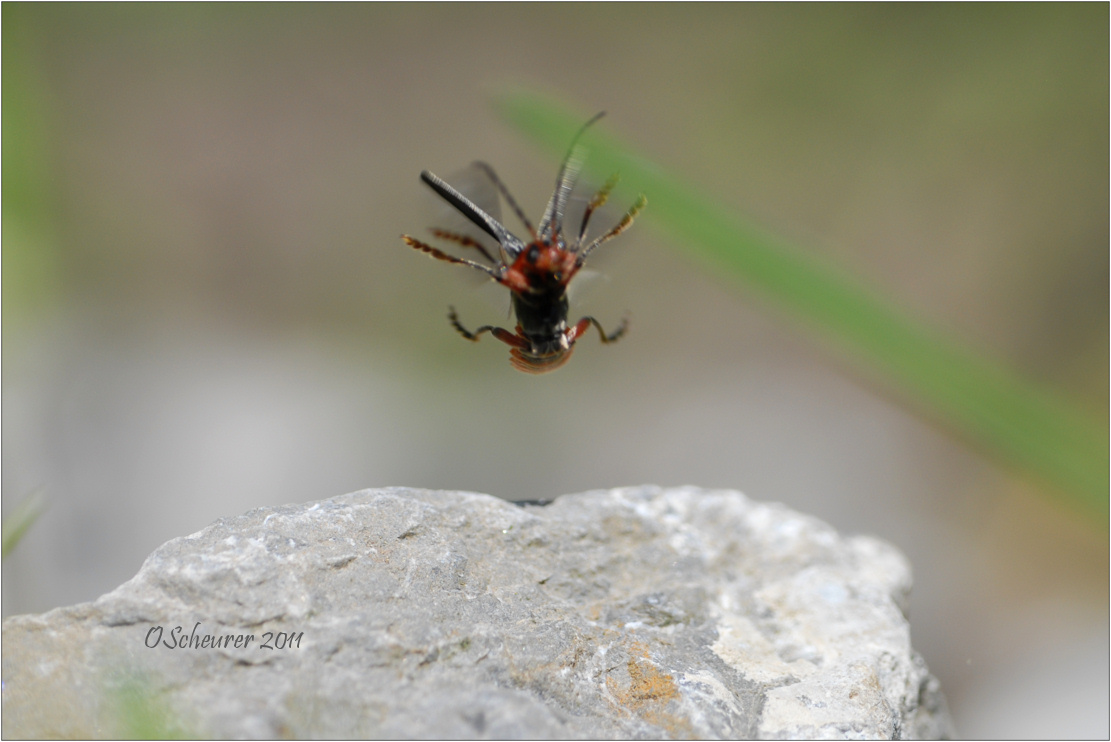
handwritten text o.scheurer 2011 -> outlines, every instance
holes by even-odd
[[[202,622],[197,622],[188,634],[182,626],[175,626],[167,632],[162,626],[153,626],[148,630],[145,640],[145,647],[155,648],[160,645],[172,649],[245,649],[250,647],[253,642],[257,642],[257,649],[298,649],[304,632],[263,632],[257,637],[253,634],[197,634]]]

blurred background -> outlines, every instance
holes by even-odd
[[[499,120],[490,100],[513,85],[553,95],[584,113],[609,112],[602,125],[721,203],[839,265],[926,322],[1076,400],[1098,423],[1108,423],[1108,5],[589,5],[3,4],[3,514],[41,487],[50,505],[3,564],[4,616],[91,600],[130,578],[157,545],[253,507],[301,502],[383,485],[472,490],[516,500],[639,483],[733,488],[815,514],[847,533],[873,533],[899,546],[913,562],[912,639],[944,686],[960,735],[975,737],[1108,737],[1108,526],[1091,522],[897,403],[769,306],[708,274],[652,226],[651,205],[631,231],[599,251],[592,265],[608,277],[583,306],[609,328],[631,310],[630,334],[614,347],[587,336],[566,368],[542,378],[512,371],[503,344],[463,342],[446,322],[451,303],[469,326],[505,322],[504,296],[490,302],[462,270],[421,256],[398,240],[403,231],[427,238],[431,212],[420,169],[448,176],[477,158],[491,162],[535,220],[549,195],[557,166]]]

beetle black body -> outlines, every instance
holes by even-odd
[[[401,237],[406,243],[440,260],[468,266],[481,271],[510,290],[517,323],[515,332],[489,325],[470,331],[464,328],[452,308],[449,317],[452,324],[466,339],[476,341],[484,331],[510,346],[511,363],[521,371],[538,374],[552,371],[567,362],[577,339],[593,325],[598,329],[603,343],[613,343],[625,333],[625,321],[612,333],[607,334],[593,317],[584,317],[570,327],[567,322],[569,307],[567,288],[592,250],[627,229],[647,201],[641,195],[616,226],[593,240],[584,240],[591,214],[605,203],[617,180],[613,177],[597,192],[588,204],[576,237],[568,242],[563,231],[564,213],[581,166],[580,154],[576,144],[583,131],[603,114],[598,114],[580,130],[560,168],[555,190],[538,227],[534,228],[491,168],[483,163],[475,163],[492,181],[529,231],[531,239],[527,244],[447,183],[428,171],[421,172],[421,179],[469,220],[497,241],[499,254],[496,258],[480,243],[464,235],[435,229],[436,236],[476,250],[488,259],[492,266],[453,256],[407,235]]]

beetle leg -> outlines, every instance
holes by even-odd
[[[588,316],[581,319],[571,328],[567,331],[566,336],[569,342],[573,344],[579,337],[583,335],[592,324],[596,327],[599,332],[602,344],[607,344],[615,342],[625,334],[628,324],[627,319],[622,319],[620,324],[613,333],[607,335],[600,323],[594,317]]]
[[[526,339],[503,328],[487,325],[483,326],[472,332],[464,328],[460,322],[454,307],[449,307],[449,319],[453,327],[466,339],[477,342],[482,333],[489,332],[497,339],[515,348],[528,348],[529,344]]]
[[[448,262],[469,266],[485,273],[495,280],[502,282],[502,276],[500,272],[477,262],[449,255],[440,250],[407,235],[402,235],[402,238],[409,246],[427,253],[433,257]]]
[[[637,199],[629,210],[623,217],[617,225],[608,232],[595,239],[580,251],[576,263],[581,266],[590,252],[605,242],[617,236],[631,225],[639,212],[644,208],[647,203],[646,197],[642,194]]]
[[[499,263],[482,244],[468,236],[436,228],[431,229],[433,235],[439,238],[455,242],[465,247],[474,248],[480,252],[493,263]]]

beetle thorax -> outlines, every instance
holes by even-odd
[[[569,252],[549,240],[539,240],[530,244],[518,254],[516,258],[506,271],[505,284],[514,292],[540,296],[564,293],[567,285],[577,270],[575,254]]]

